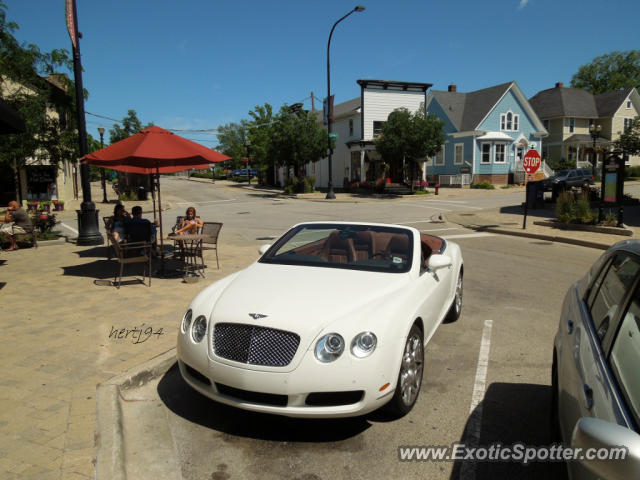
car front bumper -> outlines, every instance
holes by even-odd
[[[400,358],[392,362],[379,350],[366,359],[350,358],[350,352],[345,352],[341,358],[332,364],[323,364],[315,359],[311,351],[307,352],[298,366],[290,372],[263,371],[219,362],[209,357],[205,345],[194,345],[181,334],[178,343],[178,361],[181,375],[191,387],[215,401],[251,411],[295,417],[325,418],[359,416],[378,409],[390,400],[395,390]],[[391,351],[402,352],[400,348]]]

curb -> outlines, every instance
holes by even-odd
[[[625,228],[591,225],[569,224],[542,220],[544,221],[533,221],[534,225],[546,226],[560,229],[578,231],[583,231],[625,236],[633,236],[633,231],[629,229]]]
[[[478,231],[507,235],[530,238],[542,240],[575,245],[604,250],[608,250],[612,245],[603,243],[590,241],[558,236],[541,234],[537,234],[497,228],[493,227],[471,226],[465,226],[468,228]]]
[[[163,374],[175,363],[176,359],[175,347],[141,364],[98,385],[96,396],[96,423],[94,459],[96,479],[126,480],[124,441],[121,401],[121,392],[129,388],[138,387]]]

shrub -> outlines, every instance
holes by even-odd
[[[386,184],[386,181],[383,179],[378,179],[376,182],[375,186],[374,188],[376,193],[380,194],[384,192]]]
[[[56,218],[55,214],[47,213],[39,213],[30,218],[34,227],[34,228],[38,228],[41,233],[50,233],[55,225],[56,223]]]
[[[475,183],[471,185],[471,188],[478,189],[489,189],[487,190],[495,189],[494,185],[487,181],[482,181],[484,182]]]
[[[632,166],[630,167],[626,167],[625,170],[625,178],[635,178],[640,177],[640,166]]]
[[[198,170],[200,171],[195,171],[190,174],[191,177],[212,179],[213,175],[211,171],[212,170]]]
[[[591,207],[588,196],[589,195],[581,194],[578,198],[575,204],[575,216],[574,221],[586,224],[593,223],[595,216]]]
[[[426,190],[416,190],[413,192],[415,196],[416,195],[426,195],[431,193],[431,192],[425,189]]]
[[[292,195],[298,192],[299,186],[299,182],[298,178],[294,177],[291,177],[286,180],[284,187],[284,193],[290,195]]]
[[[313,193],[314,191],[314,186],[316,181],[315,177],[311,176],[307,176],[302,179],[304,188],[303,191],[305,193]]]
[[[572,192],[562,192],[558,197],[556,205],[556,216],[558,220],[565,223],[569,223],[574,218],[575,212],[575,201]]]

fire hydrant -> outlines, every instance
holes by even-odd
[[[439,190],[440,184],[435,184],[435,195],[438,195],[439,194]]]

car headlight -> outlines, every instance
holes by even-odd
[[[344,350],[344,340],[342,336],[336,333],[329,333],[320,338],[316,344],[315,351],[315,355],[318,360],[324,363],[328,363],[333,361],[340,357]]]
[[[181,327],[182,333],[187,333],[189,329],[192,319],[192,313],[193,313],[191,309],[188,309],[183,318]]]
[[[377,338],[375,334],[371,332],[366,331],[360,333],[354,337],[351,343],[351,352],[355,357],[360,358],[364,358],[372,354],[376,347],[377,343]]]
[[[191,335],[194,342],[199,343],[204,337],[206,333],[207,324],[207,320],[205,316],[198,316],[193,323],[191,329]]]

